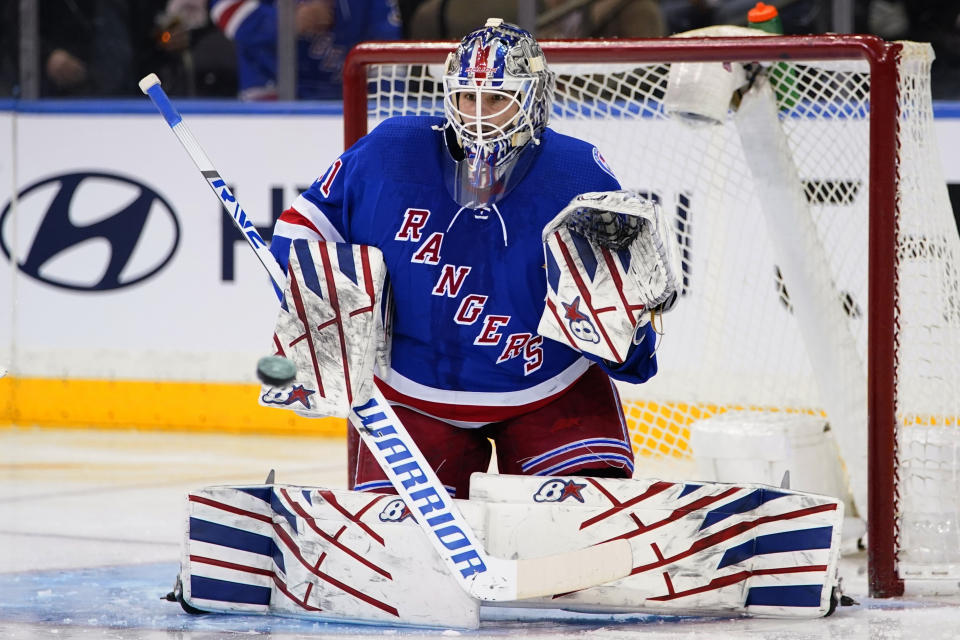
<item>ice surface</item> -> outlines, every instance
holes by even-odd
[[[846,560],[841,569],[846,588],[861,604],[842,609],[830,618],[808,621],[663,617],[636,614],[611,616],[484,607],[479,631],[428,630],[350,625],[261,616],[189,615],[162,597],[171,589],[177,570],[186,491],[206,485],[262,482],[270,468],[276,468],[278,482],[344,487],[344,442],[293,438],[10,428],[0,430],[0,611],[0,638],[14,640],[39,638],[216,640],[223,638],[357,638],[382,637],[423,638],[628,639],[762,639],[777,640],[897,638],[953,639],[960,627],[960,598],[874,600],[867,597],[863,554]]]

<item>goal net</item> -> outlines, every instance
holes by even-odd
[[[680,38],[640,41],[542,42],[549,65],[559,76],[550,127],[596,144],[622,184],[658,201],[671,216],[683,256],[683,287],[677,307],[664,317],[658,346],[659,374],[646,384],[621,388],[641,474],[644,459],[689,459],[691,424],[733,410],[764,415],[821,416],[829,425],[841,453],[857,513],[867,516],[871,590],[874,595],[896,595],[912,583],[957,589],[960,579],[960,246],[935,143],[929,81],[932,48],[921,43],[889,43],[870,36],[750,37],[722,29]],[[345,135],[347,146],[384,119],[393,115],[442,114],[441,66],[451,43],[363,44],[351,53],[345,71]]]

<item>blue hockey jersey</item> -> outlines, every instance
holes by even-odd
[[[341,72],[347,53],[353,45],[365,40],[396,40],[401,38],[401,24],[396,0],[331,0],[334,13],[332,28],[326,33],[300,36],[297,41],[297,99],[340,99],[342,94]],[[211,17],[224,34],[236,43],[238,88],[240,98],[255,100],[276,99],[278,23],[275,0],[209,0]]]
[[[442,163],[447,161],[443,133],[431,127],[444,123],[440,118],[417,116],[389,118],[345,152],[283,214],[275,227],[271,250],[285,268],[291,239],[304,238],[372,245],[382,250],[389,271],[395,307],[391,370],[377,373],[387,399],[458,425],[471,426],[505,419],[545,404],[563,392],[585,372],[591,362],[567,346],[536,334],[546,295],[546,280],[541,229],[577,194],[621,188],[594,146],[548,129],[543,134],[539,154],[522,181],[490,210],[462,209],[447,192]],[[641,383],[655,373],[654,337],[648,324],[645,337],[623,365],[613,370],[602,364],[614,378]]]

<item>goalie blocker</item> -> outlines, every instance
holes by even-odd
[[[307,417],[348,416],[354,403],[364,401],[373,395],[373,370],[378,357],[384,363],[389,346],[388,293],[386,268],[381,251],[369,246],[295,240],[291,244],[288,272],[289,277],[274,334],[273,342],[276,355],[287,357],[296,367],[296,378],[280,387],[271,386],[268,381],[261,387],[260,405],[291,409]]]
[[[651,313],[667,311],[675,304],[681,280],[679,249],[657,204],[629,190],[584,193],[574,198],[542,231],[547,279],[547,296],[538,334],[567,344],[578,351],[618,364],[626,361],[632,346],[644,338],[642,328],[649,322]]]

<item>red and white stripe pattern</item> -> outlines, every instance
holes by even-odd
[[[630,275],[631,256],[629,251],[615,252],[594,245],[567,227],[560,227],[550,233],[545,242],[545,255],[547,263],[547,296],[544,310],[538,329],[541,335],[566,343],[578,351],[586,352],[616,363],[622,363],[629,352],[637,326],[645,320],[644,297]]]
[[[393,404],[401,405],[459,427],[474,428],[515,417],[546,405],[561,395],[585,373],[592,363],[581,358],[554,377],[532,387],[510,392],[478,392],[458,391],[434,388],[415,382],[391,369],[378,373],[377,384],[385,398]]]
[[[260,4],[259,0],[220,0],[212,4],[210,12],[212,20],[223,33],[231,40],[235,37],[237,30],[242,23]]]
[[[629,576],[611,583],[549,598],[518,601],[510,606],[571,607],[584,611],[816,617],[826,615],[837,579],[842,503],[831,498],[760,485],[490,475],[480,474],[473,477],[470,501],[458,501],[466,518],[477,528],[488,528],[488,552],[522,558],[540,557],[617,539],[630,541],[634,566]],[[189,496],[189,526],[181,573],[186,602],[205,611],[277,613],[311,618],[472,628],[478,623],[478,603],[458,588],[407,509],[393,496],[335,490],[270,485],[253,487],[208,487]]]
[[[530,518],[518,510],[514,523],[509,512],[497,511],[504,527],[519,526],[530,528],[516,532],[510,539],[534,541],[529,548],[511,549],[522,557],[616,539],[630,540],[635,564],[629,576],[613,584],[555,597],[555,606],[606,607],[628,611],[721,612],[790,617],[813,617],[826,615],[835,583],[844,507],[837,499],[760,485],[734,485],[714,483],[676,483],[653,480],[619,480],[576,478],[577,492],[553,492],[552,512],[541,518]],[[472,478],[471,498],[495,502],[517,502],[518,494],[529,496],[521,508],[527,511],[544,505],[543,478],[486,475]],[[490,548],[491,553],[505,554],[506,549]],[[565,500],[575,493],[576,500]]]
[[[604,462],[611,466],[620,467],[632,475],[634,466],[633,453],[628,441],[609,438],[590,438],[567,444],[526,461],[522,466],[524,473],[541,476],[574,474],[582,468],[595,467],[597,462]]]
[[[355,403],[361,403],[372,394],[376,341],[380,339],[383,319],[380,312],[386,268],[380,251],[371,246],[301,240],[294,240],[291,244],[284,308],[280,312],[275,331],[274,342],[276,353],[292,360],[297,367],[297,377],[291,386],[280,389],[263,386],[260,404],[294,409],[302,415],[346,417]]]
[[[181,572],[185,601],[205,611],[237,613],[273,613],[336,620],[360,620],[390,624],[420,624],[434,626],[477,626],[478,605],[454,585],[452,576],[435,565],[440,562],[412,519],[389,521],[382,517],[393,497],[320,489],[275,485],[252,487],[211,487],[189,494],[189,527]],[[424,575],[404,569],[405,563],[424,563]]]
[[[646,576],[645,582],[662,580],[659,593],[649,595],[650,600],[687,606],[682,602],[719,603],[731,594],[745,598],[744,607],[773,606],[785,611],[817,611],[828,603],[830,582],[828,570],[836,561],[835,539],[840,529],[836,515],[843,511],[839,501],[810,498],[790,499],[793,495],[768,487],[744,487],[687,484],[654,483],[646,490],[650,495],[669,490],[676,503],[652,520],[640,516],[645,510],[642,495],[624,501],[606,493],[611,509],[582,523],[582,527],[592,526],[628,508],[636,518],[631,527],[613,538],[636,539],[632,576]],[[695,574],[689,570],[691,566],[704,568]],[[699,524],[695,532],[690,531],[690,522]],[[599,482],[590,483],[603,493]],[[680,531],[693,535],[677,536]]]
[[[339,231],[332,225],[327,217],[319,207],[301,194],[296,198],[291,207],[283,212],[275,225],[274,234],[292,239],[324,240],[334,242],[345,242]]]

